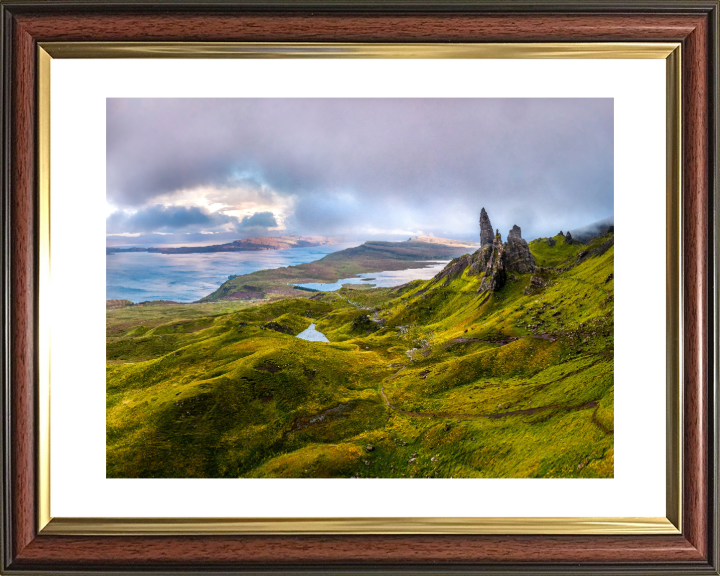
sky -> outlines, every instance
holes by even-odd
[[[213,244],[262,235],[308,235],[341,236],[349,240],[381,239],[401,240],[420,235],[479,241],[478,213],[484,207],[504,238],[515,223],[528,240],[583,226],[613,215],[613,99],[410,99],[390,98],[368,99],[126,99],[107,99],[107,239],[108,245]]]

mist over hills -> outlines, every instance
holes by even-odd
[[[613,229],[614,229],[614,216],[610,216],[603,219],[592,223],[577,229],[570,230],[572,237],[578,241],[586,243],[598,236],[605,234]]]

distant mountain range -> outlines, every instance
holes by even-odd
[[[227,252],[273,250],[279,250],[304,247],[309,247],[340,243],[344,239],[339,237],[307,236],[292,236],[285,236],[269,237],[265,236],[236,240],[230,243],[206,246],[161,247],[133,248],[124,248],[106,247],[106,254],[133,252],[146,252],[166,254],[181,254]]]

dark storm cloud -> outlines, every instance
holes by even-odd
[[[267,232],[269,228],[277,227],[278,224],[272,212],[259,212],[243,218],[236,227],[237,231]]]
[[[544,235],[596,221],[613,214],[613,99],[109,99],[107,106],[107,195],[109,203],[122,208],[138,208],[195,187],[213,187],[224,203],[232,208],[234,190],[259,189],[269,198],[291,199],[292,212],[285,215],[286,225],[297,233],[366,234],[368,229],[420,231],[455,237],[477,236],[477,214],[483,205],[504,236],[513,224],[521,225],[525,237]]]
[[[237,219],[222,214],[212,213],[197,207],[153,205],[149,207],[141,209],[136,212],[118,211],[110,215],[106,221],[106,230],[107,234],[120,233],[143,233],[197,229],[213,229],[228,223],[237,221]]]

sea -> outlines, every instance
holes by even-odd
[[[163,254],[143,252],[131,252],[117,253],[106,256],[106,300],[126,299],[135,303],[153,300],[168,300],[183,303],[195,302],[213,292],[232,275],[242,275],[265,269],[273,269],[315,261],[334,252],[359,245],[363,242],[346,242],[339,244],[302,248],[240,252],[185,254]],[[396,286],[415,279],[430,279],[445,263],[437,263],[427,268],[366,274],[351,278],[342,279],[334,284],[307,284],[302,286],[328,291],[338,289],[344,283],[360,283],[381,286]]]

